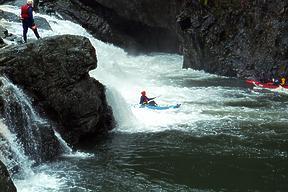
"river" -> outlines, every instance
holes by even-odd
[[[39,30],[41,37],[56,35],[69,34],[87,36],[96,49],[98,62],[98,68],[90,72],[91,76],[106,85],[108,102],[112,107],[118,124],[108,137],[100,140],[94,148],[74,155],[64,155],[54,162],[38,166],[33,168],[34,174],[24,179],[13,176],[17,188],[19,192],[112,191],[122,192],[133,191],[191,191],[195,192],[226,191],[288,191],[288,131],[287,127],[288,95],[281,95],[252,89],[246,85],[244,81],[234,78],[227,78],[189,69],[182,69],[182,55],[156,53],[148,55],[131,56],[121,49],[109,44],[104,43],[94,38],[80,26],[71,22],[44,15],[35,14],[48,20],[53,31]],[[159,96],[155,101],[160,105],[181,104],[181,108],[158,111],[138,107],[140,93],[144,89],[150,97]],[[3,21],[10,32],[21,35],[21,25],[18,23]],[[12,6],[0,6],[4,10],[17,13],[17,8]],[[29,30],[28,41],[35,38],[33,33]]]

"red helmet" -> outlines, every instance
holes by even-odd
[[[143,91],[142,90],[141,95],[145,96],[147,94],[145,93],[147,92]]]

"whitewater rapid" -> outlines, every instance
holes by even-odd
[[[88,37],[96,50],[98,63],[96,70],[90,71],[90,75],[106,86],[107,99],[112,108],[118,124],[114,132],[122,134],[147,133],[157,133],[172,130],[189,133],[198,136],[226,134],[243,138],[247,136],[239,129],[244,123],[247,128],[257,125],[265,125],[276,120],[280,125],[288,123],[285,115],[277,113],[270,103],[265,97],[261,98],[261,93],[250,91],[247,87],[232,85],[226,82],[237,80],[209,74],[189,69],[182,69],[183,56],[175,54],[156,53],[148,55],[133,56],[128,54],[122,49],[96,39],[78,24],[47,15],[35,14],[35,16],[41,17],[47,20],[53,31],[39,28],[40,37],[45,37],[68,34]],[[63,164],[54,163],[41,166],[33,170],[35,174],[25,179],[13,179],[20,192],[28,192],[59,191],[67,189],[83,191],[90,191],[78,186],[74,178],[78,178],[77,171],[82,172],[75,166],[75,171],[65,172],[62,168]],[[144,89],[150,97],[159,96],[155,101],[160,105],[171,105],[181,103],[181,108],[158,111],[138,107],[140,93]],[[21,36],[23,27],[17,22],[10,22],[0,19],[1,24],[11,33]],[[17,7],[6,5],[1,5],[0,9],[18,15],[19,11]],[[28,41],[36,40],[32,31],[28,31]],[[84,155],[69,156],[65,158],[88,158]],[[275,105],[285,112],[288,112],[288,108]],[[259,104],[259,97],[263,102]],[[266,131],[270,133],[271,129]]]
[[[239,89],[239,87],[227,87],[219,85],[207,87],[192,86],[186,86],[191,81],[209,81],[209,79],[224,78],[202,72],[189,69],[182,69],[182,65],[183,59],[181,55],[173,54],[164,54],[158,53],[147,55],[133,56],[129,55],[122,49],[96,39],[83,28],[79,25],[69,21],[59,19],[54,16],[35,14],[36,17],[41,17],[47,20],[53,31],[39,28],[39,33],[44,37],[67,34],[84,36],[89,38],[96,50],[98,63],[97,69],[90,71],[90,75],[105,85],[107,89],[107,98],[109,103],[113,108],[114,114],[118,123],[118,127],[114,130],[117,131],[130,133],[143,132],[155,132],[173,129],[185,131],[190,131],[197,128],[197,122],[224,119],[231,120],[231,116],[223,114],[216,116],[217,108],[221,111],[243,111],[243,115],[249,119],[245,113],[251,112],[250,108],[241,107],[237,108],[227,106],[223,106],[223,103],[238,100],[233,94],[238,94],[242,95],[242,100],[248,97],[250,93],[245,89]],[[140,108],[138,106],[141,91],[147,91],[148,97],[160,96],[155,101],[160,105],[168,105],[181,104],[181,108],[162,111],[156,111]],[[12,33],[21,36],[22,30],[20,23],[1,21],[4,26]],[[15,6],[4,5],[0,9],[16,14],[20,14]],[[29,40],[36,39],[30,30],[27,35]],[[253,102],[254,98],[248,98]]]
[[[112,108],[118,124],[116,131],[128,132],[132,133],[139,132],[149,132],[162,131],[166,129],[182,129],[180,125],[184,122],[189,125],[199,120],[213,118],[206,115],[200,115],[202,108],[193,108],[192,104],[186,105],[186,103],[192,103],[192,101],[202,100],[208,98],[202,98],[203,90],[194,90],[190,88],[182,87],[181,81],[179,85],[173,79],[178,80],[187,77],[191,77],[194,79],[205,79],[216,76],[207,74],[203,72],[182,69],[182,56],[174,54],[165,54],[157,53],[149,55],[135,56],[128,55],[124,50],[109,44],[104,43],[94,38],[81,26],[72,22],[45,15],[35,14],[35,15],[46,19],[49,23],[53,31],[44,30],[40,28],[39,31],[42,37],[67,34],[84,36],[89,38],[96,50],[98,63],[96,69],[90,72],[90,75],[104,84],[107,88],[107,96],[109,104],[114,107]],[[182,104],[181,109],[173,109],[165,111],[156,111],[144,109],[138,106],[141,91],[147,91],[148,97],[160,96],[155,101],[160,105],[167,105]],[[21,36],[22,31],[20,23],[8,23],[4,24],[10,32]],[[10,6],[1,6],[7,11],[17,14],[18,10],[14,7]],[[208,90],[210,95],[218,96],[217,90]],[[28,34],[28,39],[35,39],[34,34],[30,30]]]

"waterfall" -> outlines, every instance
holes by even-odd
[[[1,119],[0,126],[0,135],[1,133],[0,142],[1,149],[0,156],[1,160],[5,163],[11,173],[24,171],[24,175],[31,174],[31,166],[42,161],[45,150],[42,146],[47,143],[43,143],[43,134],[47,134],[45,131],[52,128],[48,121],[40,117],[40,116],[32,106],[31,102],[24,92],[4,77],[0,77],[2,84],[0,91],[1,93],[3,119]],[[71,153],[72,149],[68,146],[58,133],[53,130],[56,138],[61,146],[61,151],[67,153]]]
[[[26,156],[23,148],[19,143],[15,134],[13,134],[3,122],[3,120],[0,120],[0,146],[1,150],[0,153],[0,157],[1,161],[5,164],[10,174],[21,173],[17,175],[19,175],[24,178],[27,175],[32,175],[33,173],[32,169],[31,169],[33,162],[33,161]]]
[[[40,131],[39,131],[41,124],[45,124],[46,122],[42,120],[32,107],[31,103],[24,94],[21,90],[14,85],[6,78],[0,78],[3,84],[2,89],[3,108],[4,122],[7,126],[11,132],[11,133],[16,135],[18,139],[21,143],[23,147],[25,152],[38,161],[42,158],[39,156],[40,152],[41,144],[40,146],[41,140]],[[27,138],[29,138],[29,142],[26,142]]]

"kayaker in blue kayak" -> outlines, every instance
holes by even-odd
[[[153,106],[157,106],[157,103],[153,100],[157,97],[149,98],[146,96],[146,92],[144,91],[141,92],[140,103],[142,105],[148,105],[146,104]]]

